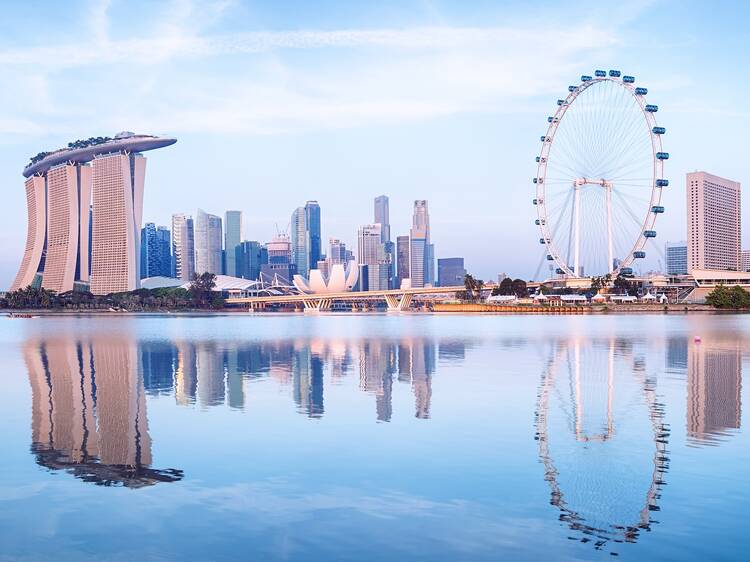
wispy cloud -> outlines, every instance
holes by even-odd
[[[617,30],[586,23],[561,30],[534,25],[509,27],[420,27],[404,29],[346,29],[329,31],[309,30],[231,33],[209,33],[207,22],[220,21],[232,6],[225,2],[212,4],[208,13],[197,13],[195,4],[184,0],[173,4],[148,37],[114,39],[109,12],[111,2],[96,3],[86,22],[94,41],[0,49],[0,68],[10,85],[0,98],[0,133],[66,132],[84,120],[91,131],[126,127],[163,132],[206,132],[268,134],[426,119],[463,112],[515,111],[513,102],[531,95],[559,90],[559,82],[575,68],[618,44]],[[306,52],[304,64],[294,53]],[[37,84],[29,96],[29,80]]]

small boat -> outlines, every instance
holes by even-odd
[[[38,316],[27,313],[9,313],[8,312],[7,317],[12,318],[38,318]]]

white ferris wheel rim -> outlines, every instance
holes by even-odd
[[[558,107],[551,119],[546,133],[542,138],[542,149],[538,159],[538,168],[535,180],[536,188],[537,224],[539,225],[542,237],[539,241],[545,243],[548,261],[554,261],[557,267],[557,272],[570,277],[578,277],[580,272],[571,267],[557,249],[553,235],[549,227],[548,207],[546,201],[546,186],[548,159],[558,129],[567,111],[581,94],[593,86],[605,82],[611,82],[625,89],[637,103],[644,120],[650,138],[652,169],[650,202],[637,237],[628,253],[621,258],[616,268],[610,260],[608,273],[615,277],[632,264],[637,252],[642,252],[648,239],[646,232],[653,232],[656,215],[664,211],[661,205],[662,187],[657,180],[662,180],[664,163],[657,155],[663,153],[661,133],[657,134],[654,130],[658,126],[653,111],[646,110],[645,94],[637,94],[634,81],[626,82],[620,77],[620,73],[616,70],[616,77],[611,70],[609,75],[592,77],[584,76],[578,86],[572,86],[567,97],[558,101]],[[599,183],[604,186],[607,182],[603,179],[583,178],[575,178],[575,183]],[[611,253],[611,231],[610,233],[610,257]],[[663,210],[658,212],[654,209]]]

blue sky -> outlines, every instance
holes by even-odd
[[[244,210],[246,219],[245,238],[265,241],[288,224],[293,208],[315,198],[322,204],[323,238],[338,237],[354,245],[358,225],[372,221],[372,199],[383,192],[391,197],[392,236],[408,233],[412,200],[428,198],[437,257],[466,256],[468,269],[486,280],[501,272],[527,278],[534,274],[542,254],[534,221],[532,177],[546,118],[569,85],[596,68],[617,68],[634,75],[659,107],[658,122],[667,128],[664,147],[672,154],[665,172],[672,183],[663,200],[668,212],[657,223],[658,239],[649,253],[653,267],[665,240],[685,239],[684,173],[698,168],[746,183],[745,135],[748,128],[746,56],[750,10],[741,3],[658,2],[360,2],[116,1],[14,3],[5,6],[0,28],[0,182],[5,190],[6,217],[1,226],[0,287],[9,286],[20,260],[27,228],[22,169],[31,154],[65,145],[70,140],[127,130],[178,137],[177,145],[149,154],[144,219],[167,225],[172,212]]]

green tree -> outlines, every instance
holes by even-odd
[[[214,305],[214,295],[211,295],[216,284],[216,275],[209,272],[205,272],[199,275],[194,274],[188,291],[192,300],[194,305],[198,308],[203,308]]]
[[[519,298],[523,298],[528,296],[527,286],[526,282],[520,279],[516,279],[512,281],[512,292],[508,294],[515,294]]]
[[[706,303],[718,309],[746,309],[750,308],[750,293],[738,285],[731,288],[724,285],[719,285],[706,296]]]
[[[508,277],[505,277],[498,286],[495,287],[492,292],[492,296],[499,295],[510,295],[515,294],[513,287],[513,280]]]
[[[475,278],[470,274],[466,274],[464,278],[464,285],[466,289],[465,293],[468,299],[474,302],[480,299],[481,295],[481,290],[484,285],[483,281]]]

